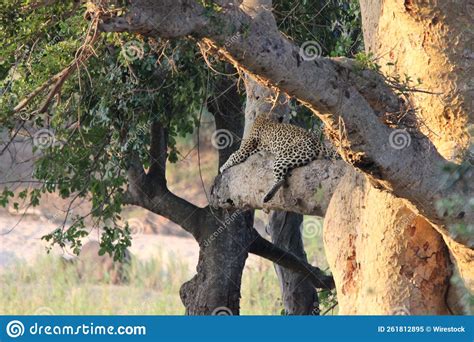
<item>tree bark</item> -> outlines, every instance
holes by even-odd
[[[456,243],[448,234],[440,235],[428,221],[408,208],[402,200],[372,187],[362,175],[352,171],[347,173],[339,185],[328,209],[324,230],[327,255],[337,286],[340,314],[437,314],[458,313],[459,303],[447,303],[451,290],[449,282],[452,272],[448,251],[449,246],[468,286],[473,286],[472,266],[473,258],[472,250]],[[465,124],[470,121],[465,101],[470,95],[463,90],[469,76],[465,68],[467,60],[458,53],[467,47],[468,37],[461,34],[463,22],[458,3],[447,1],[437,6],[434,1],[423,2],[415,1],[375,1],[361,0],[365,41],[368,52],[373,52],[385,73],[405,74],[422,80],[421,88],[434,92],[441,92],[443,96],[417,92],[410,95],[425,125],[422,129],[446,159],[458,159],[468,146],[466,139]]]
[[[318,297],[314,287],[307,275],[300,274],[275,264],[275,268],[279,281],[286,315],[318,315],[320,311]],[[270,215],[268,227],[269,233],[272,238],[272,242],[277,246],[290,251],[301,259],[307,262],[307,258],[304,248],[300,229],[303,221],[303,215],[295,213],[278,211],[273,211]]]
[[[206,232],[199,240],[200,249],[197,273],[191,280],[183,284],[180,290],[180,295],[188,315],[238,315],[240,311],[240,291],[242,274],[248,254],[248,249],[253,220],[253,215],[248,211],[231,211],[222,210],[207,212],[206,224],[202,226]],[[217,223],[222,220],[221,224]]]
[[[261,169],[259,179],[252,179],[247,176],[249,170],[233,167],[231,173],[227,172],[216,179],[213,189],[213,198],[214,204],[220,201],[222,206],[239,206],[239,204],[249,205],[248,199],[256,195],[261,197],[255,199],[257,203],[261,203],[261,199],[271,186],[273,182],[272,169],[272,161],[270,156],[270,161],[267,165],[267,170]],[[275,263],[274,266],[279,280],[283,303],[285,308],[285,315],[306,315],[319,314],[319,302],[315,288],[309,274],[299,273],[281,266]],[[289,122],[291,118],[291,111],[288,104],[289,98],[284,94],[279,94],[267,87],[261,85],[245,75],[244,80],[246,91],[245,125],[244,138],[248,135],[256,117],[270,113],[274,119],[283,122]],[[307,262],[300,230],[303,219],[301,214],[283,211],[271,211],[267,231],[270,235],[274,245],[293,254],[301,260]],[[308,202],[312,201],[316,207],[329,203],[329,196],[326,191],[321,191],[321,196],[311,196]],[[278,203],[295,203],[299,197],[286,191],[287,199]],[[307,190],[310,177],[305,177],[305,183],[293,188],[299,188],[300,193],[309,193]],[[245,202],[235,203],[230,197],[235,194],[246,195]],[[227,199],[223,200],[219,191],[223,188],[229,190]],[[252,159],[256,164],[265,160],[260,155]],[[337,177],[326,177],[333,181],[337,183]],[[312,182],[315,194],[318,189]],[[242,190],[243,185],[248,191]],[[251,162],[246,162],[246,168]],[[326,194],[326,201],[322,200]],[[298,201],[301,208],[302,201]],[[246,177],[245,181],[240,177]],[[328,164],[329,170],[332,165]],[[259,187],[263,192],[258,191]],[[266,182],[261,182],[265,178]],[[271,5],[270,1],[267,5]],[[295,179],[303,179],[299,177]],[[329,183],[329,179],[325,184]]]
[[[340,314],[413,314],[449,314],[446,299],[451,268],[448,251],[441,237],[423,218],[410,211],[400,200],[385,192],[373,188],[362,175],[350,170],[344,177],[339,185],[327,211],[323,230],[326,254],[331,270],[333,270],[337,289]]]
[[[213,207],[234,208],[253,208],[257,209],[290,211],[307,215],[324,216],[332,196],[338,184],[348,168],[347,164],[341,160],[332,161],[326,160],[316,160],[305,166],[293,170],[291,175],[288,179],[286,186],[281,188],[269,202],[263,204],[263,198],[265,194],[271,187],[274,181],[272,172],[273,156],[267,153],[260,153],[250,157],[243,163],[234,166],[221,175],[217,176],[212,187],[210,200]]]
[[[140,206],[175,222],[193,235],[200,247],[199,261],[196,269],[197,273],[191,280],[182,285],[180,295],[188,315],[238,315],[240,311],[240,291],[242,272],[249,252],[262,256],[310,279],[312,285],[321,288],[333,288],[334,284],[332,278],[286,250],[280,248],[263,239],[253,228],[253,210],[227,209],[200,208],[175,195],[168,190],[165,174],[167,155],[167,131],[160,123],[156,122],[151,126],[151,139],[150,154],[152,162],[147,174],[136,156],[132,156],[128,175],[129,183],[125,202]],[[209,105],[216,118],[216,129],[227,129],[230,134],[240,137],[244,129],[239,96],[237,92],[236,80],[232,79],[222,78],[217,86],[222,92],[218,99],[209,99]],[[238,142],[219,149],[220,163],[225,162],[228,157],[238,146]]]

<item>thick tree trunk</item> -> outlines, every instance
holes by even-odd
[[[199,233],[195,235],[200,246],[200,254],[196,275],[181,287],[180,294],[188,315],[237,315],[240,311],[240,289],[242,273],[249,251],[267,258],[262,243],[262,239],[253,229],[253,210],[229,209],[212,209],[209,205],[206,209],[206,219],[202,221],[199,227]],[[324,286],[311,276],[315,270],[307,262],[299,230],[301,215],[288,214],[292,219],[282,226],[276,224],[273,236],[278,240],[274,247],[279,247],[280,257],[274,261],[278,268],[290,281],[282,283],[282,290],[288,303],[292,302],[288,312],[292,314],[308,314],[318,307],[316,287]],[[222,94],[214,101],[210,101],[210,108],[216,118],[216,130],[225,130],[237,139],[233,139],[234,143],[219,151],[219,167],[223,164],[238,146],[237,142],[245,134],[239,98],[236,87],[236,79],[222,79],[217,86]],[[271,91],[253,82],[246,82],[247,98],[245,113],[245,127],[255,119],[251,115],[271,107],[266,97]],[[277,265],[292,257],[297,257],[298,270]],[[276,115],[284,115],[287,110],[286,106],[275,111]],[[227,69],[228,74],[234,70]],[[322,278],[328,280],[328,276]]]
[[[451,274],[451,265],[447,248],[439,234],[422,218],[412,213],[400,200],[385,192],[375,189],[363,176],[354,171],[349,171],[342,180],[331,202],[326,215],[324,227],[324,239],[327,258],[334,275],[338,296],[340,314],[448,314],[449,310],[445,301]]]
[[[315,287],[305,274],[303,275],[275,264],[275,269],[279,279],[283,302],[285,309],[285,314],[290,315],[319,315],[319,302]],[[270,216],[268,227],[268,231],[272,238],[272,242],[277,246],[290,251],[301,259],[307,261],[306,253],[305,253],[300,229],[303,221],[303,215],[294,213],[278,211],[273,211]]]
[[[196,235],[200,248],[199,261],[196,269],[197,273],[191,280],[182,285],[180,295],[188,315],[238,315],[240,311],[240,290],[242,274],[248,254],[249,247],[253,241],[253,210],[227,209],[212,209],[209,205],[205,210],[205,218]],[[217,98],[208,100],[209,108],[214,114],[216,125],[216,131],[226,130],[226,135],[234,137],[227,142],[231,142],[218,147],[219,161],[219,168],[239,146],[239,140],[243,133],[241,102],[237,89],[236,80],[232,78],[222,77],[216,85],[218,91],[221,95]],[[227,74],[235,70],[227,64]]]
[[[188,315],[238,315],[240,311],[240,290],[242,273],[248,254],[248,248],[251,241],[250,232],[253,222],[253,216],[250,212],[218,210],[220,211],[207,211],[207,225],[200,227],[202,231],[199,238],[200,248],[199,262],[196,269],[197,273],[191,280],[183,284],[180,291],[180,295]]]
[[[452,268],[446,243],[454,245],[454,241],[445,235],[441,235],[422,217],[413,213],[401,200],[388,193],[376,189],[359,173],[352,171],[347,173],[341,182],[329,206],[325,222],[325,244],[328,258],[337,285],[340,313],[347,314],[444,314],[455,311],[456,302],[451,308],[447,303],[449,284]],[[460,53],[468,47],[468,37],[462,35],[465,24],[459,2],[447,1],[438,4],[434,1],[383,1],[361,0],[366,48],[379,58],[377,62],[385,73],[405,74],[414,79],[420,78],[422,82],[421,88],[435,92],[442,92],[442,97],[424,93],[411,94],[411,100],[415,103],[424,122],[424,132],[446,159],[458,158],[467,146],[465,124],[473,121],[468,116],[466,99],[473,96],[465,90],[469,75],[467,66],[472,64]],[[469,287],[472,271],[461,260],[459,264]],[[461,248],[464,260],[472,259],[472,250]],[[386,62],[395,63],[394,67],[388,66]]]
[[[394,129],[400,122],[389,123],[393,115],[412,120],[418,108],[403,100],[397,92],[406,88],[402,85],[394,86],[375,71],[366,69],[361,71],[358,62],[340,58],[316,58],[311,61],[302,59],[300,49],[280,33],[269,9],[252,16],[246,3],[239,7],[235,6],[239,1],[209,15],[206,9],[197,1],[187,0],[185,8],[175,1],[136,0],[129,8],[129,12],[120,17],[104,17],[100,25],[101,30],[111,32],[135,32],[154,37],[173,38],[191,35],[198,39],[214,53],[226,58],[236,66],[244,69],[262,84],[275,87],[299,99],[325,123],[331,139],[336,145],[344,160],[365,174],[375,184],[396,196],[404,199],[407,206],[436,226],[439,232],[454,241],[448,243],[459,265],[466,266],[473,263],[474,241],[469,233],[474,217],[471,198],[474,191],[474,168],[469,165],[469,158],[465,158],[465,165],[460,167],[441,156],[431,141],[425,137],[415,128],[404,134],[407,140],[414,137],[405,149],[393,148],[393,143],[400,142],[397,136],[400,132]],[[470,17],[469,11],[449,12],[449,18],[440,15],[433,23],[445,21],[454,28],[454,34],[440,35],[442,39],[431,52],[444,54],[458,60],[471,58],[470,47],[471,33],[467,31],[464,37],[460,37]],[[406,1],[406,7],[399,1],[389,1],[413,14],[413,7],[435,8],[436,1],[423,1],[421,5],[414,1]],[[460,115],[472,106],[472,91],[465,87],[462,105],[458,102],[457,109]],[[465,80],[463,86],[468,86],[469,64],[464,63],[459,80]],[[457,202],[447,210],[440,210],[438,204],[445,199]],[[399,26],[387,11],[385,19],[395,33]],[[463,278],[469,283],[474,277],[467,267],[461,267]],[[414,16],[415,25],[429,26],[425,19]],[[412,50],[408,44],[400,53],[408,56]],[[457,11],[461,5],[455,1],[449,1]],[[454,52],[444,50],[445,46],[453,46]],[[421,36],[414,34],[424,43],[428,41]],[[450,177],[446,177],[446,169],[452,170]],[[384,27],[379,33],[384,34],[389,30]],[[423,64],[413,68],[425,69]],[[460,225],[470,229],[459,230]],[[383,53],[389,56],[390,50]]]
[[[129,182],[125,202],[140,206],[175,222],[194,236],[200,247],[200,252],[196,275],[182,286],[180,294],[188,315],[237,315],[240,311],[240,289],[242,272],[249,252],[271,260],[309,279],[313,287],[328,289],[334,288],[333,279],[290,252],[272,244],[261,237],[253,228],[253,210],[240,210],[214,209],[210,206],[200,208],[175,195],[168,190],[165,174],[167,155],[167,130],[157,121],[151,127],[151,144],[149,153],[153,160],[147,173],[136,156],[131,156],[128,178]],[[217,85],[221,91],[217,99],[209,99],[209,106],[216,118],[216,127],[238,138],[242,136],[244,130],[240,101],[235,79],[223,78]],[[239,146],[238,139],[234,139],[234,143],[219,147],[220,164],[226,161],[229,156]]]

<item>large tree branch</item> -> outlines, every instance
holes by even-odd
[[[144,172],[140,163],[134,162],[135,165],[130,167],[128,174],[128,178],[129,182],[127,191],[125,194],[124,204],[135,205],[140,206],[152,212],[162,216],[170,220],[179,225],[188,232],[194,235],[198,234],[198,228],[202,222],[204,209],[200,208],[193,204],[174,194],[165,187],[160,186],[150,180]]]
[[[402,149],[393,148],[390,137],[396,132],[383,122],[380,109],[374,106],[372,96],[367,96],[378,91],[377,86],[370,91],[363,91],[363,85],[368,82],[354,81],[359,77],[341,63],[327,58],[303,59],[299,48],[279,32],[270,13],[265,12],[253,18],[237,7],[224,8],[220,11],[214,11],[210,8],[205,9],[195,1],[187,0],[176,1],[172,0],[155,1],[147,0],[137,0],[124,20],[130,31],[169,38],[191,35],[214,47],[221,55],[266,85],[274,86],[296,97],[316,113],[324,122],[331,133],[331,139],[336,143],[344,159],[367,175],[380,186],[397,196],[408,200],[409,205],[445,233],[455,226],[474,222],[471,198],[474,193],[473,171],[472,167],[461,174],[457,171],[451,182],[446,182],[446,170],[457,166],[443,159],[429,139],[411,139],[411,144]],[[462,204],[449,213],[438,210],[437,203],[446,198],[458,198]],[[395,95],[387,92],[381,107],[384,111],[393,111],[399,103]],[[461,243],[472,246],[473,242],[471,238],[451,233],[451,236]],[[103,30],[113,30],[113,19],[103,25]]]
[[[128,188],[125,194],[124,204],[137,205],[157,214],[167,218],[177,224],[196,237],[199,232],[199,228],[205,218],[204,210],[174,194],[168,189],[165,175],[167,155],[168,131],[159,122],[155,121],[150,127],[151,143],[149,154],[151,159],[151,166],[148,173],[146,173],[138,156],[135,154],[130,155],[130,163],[128,171]]]
[[[287,187],[282,187],[270,202],[263,203],[263,197],[274,182],[272,173],[273,155],[261,153],[250,157],[243,163],[236,165],[217,177],[211,192],[211,205],[226,208],[235,207],[290,211],[308,215],[324,216],[327,207],[336,187],[346,170],[347,164],[341,160],[334,161],[326,160],[316,160],[306,166],[298,168],[292,171],[292,175],[288,178]]]
[[[278,198],[274,198],[268,203],[263,204],[263,197],[273,185],[272,166],[273,158],[271,154],[262,152],[258,155],[251,157],[246,161],[231,168],[216,178],[211,193],[211,204],[217,207],[232,208],[230,207],[277,209],[315,215],[323,216],[335,188],[347,165],[342,160],[335,163],[321,160],[313,163],[311,167],[300,168],[293,171],[293,176],[289,177],[288,186],[276,193]],[[245,125],[244,136],[248,135],[251,127],[256,117],[270,113],[275,120],[289,122],[291,117],[291,110],[288,104],[289,98],[284,94],[279,93],[270,88],[261,85],[245,75],[244,80],[246,92]]]

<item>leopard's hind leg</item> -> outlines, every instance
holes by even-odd
[[[274,183],[272,187],[263,198],[263,203],[266,203],[272,199],[276,193],[284,183],[287,175],[288,175],[289,171],[296,167],[295,163],[292,162],[292,160],[280,157],[280,159],[278,156],[274,163],[273,167]]]
[[[304,150],[302,150],[296,147],[293,147],[281,155],[276,157],[273,167],[273,173],[275,181],[271,189],[267,193],[263,199],[264,204],[269,201],[273,198],[276,193],[285,182],[286,178],[290,176],[290,171],[294,169],[308,164],[313,160],[317,158],[319,152],[315,149],[310,147]]]

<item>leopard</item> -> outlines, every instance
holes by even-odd
[[[252,155],[260,151],[267,151],[274,155],[273,172],[274,181],[272,186],[263,198],[263,203],[269,202],[285,182],[295,168],[302,167],[317,159],[329,159],[330,153],[321,140],[315,135],[303,128],[289,123],[285,123],[273,120],[270,115],[265,114],[257,116],[247,137],[243,139],[238,150],[232,154],[220,169],[221,175],[226,170],[233,166],[243,162]]]

